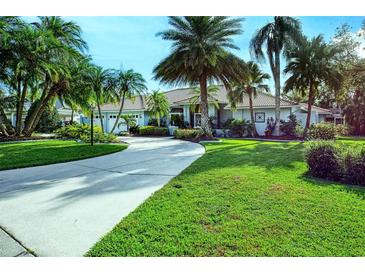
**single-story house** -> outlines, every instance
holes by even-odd
[[[217,128],[220,128],[225,121],[232,118],[250,120],[248,97],[244,97],[243,102],[238,104],[235,110],[232,109],[227,98],[227,91],[223,86],[219,86],[219,91],[209,96],[209,114]],[[200,127],[201,115],[197,106],[192,106],[193,99],[196,95],[192,88],[180,88],[164,92],[170,104],[170,113],[167,122],[171,121],[171,116],[178,115],[188,124],[192,127]],[[253,104],[256,127],[259,134],[263,135],[266,128],[268,118],[275,117],[275,96],[265,92],[259,92],[257,96],[253,99]],[[125,100],[124,106],[122,114],[129,114],[134,115],[137,124],[141,126],[148,124],[150,117],[146,105],[146,97],[142,95],[142,98],[138,97],[133,100]],[[290,114],[295,114],[300,124],[304,126],[307,114],[307,104],[298,104],[285,99],[280,100],[281,109],[280,116],[282,120],[287,120]],[[111,131],[117,117],[120,105],[118,104],[106,104],[101,106],[104,128],[107,132]],[[311,123],[317,123],[325,121],[331,121],[335,123],[343,122],[343,118],[335,115],[331,110],[325,109],[315,106],[312,107]],[[122,122],[115,132],[125,131],[128,128]],[[99,113],[95,112],[94,119],[94,123],[100,125]]]
[[[73,116],[74,121],[79,122],[80,122],[81,115],[77,112],[72,113],[72,111],[70,107],[64,104],[62,104],[58,99],[55,104],[55,107],[59,115],[61,121],[64,122],[69,122],[71,119],[72,114]],[[16,123],[16,110],[14,109],[5,109],[5,113],[8,119],[11,123],[14,127]],[[31,105],[31,103],[29,102],[24,103],[23,120],[25,120],[26,116]]]

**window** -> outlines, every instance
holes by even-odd
[[[265,123],[265,112],[256,112],[255,115],[255,122],[258,123]]]

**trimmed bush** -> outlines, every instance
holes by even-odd
[[[331,123],[319,123],[317,124],[312,124],[310,128],[309,129],[309,139],[324,140],[334,140],[336,136],[336,131],[335,126]]]
[[[167,136],[168,134],[168,129],[164,127],[148,126],[143,126],[139,128],[139,135],[146,136]]]
[[[54,132],[58,138],[62,138],[75,139],[80,140],[87,143],[91,142],[91,129],[90,125],[73,124],[72,125],[68,125],[58,129]],[[94,131],[93,129],[94,135],[94,142],[99,143],[106,143],[115,142],[117,137],[113,134],[109,133],[103,133],[101,127],[97,126],[94,126]]]
[[[305,149],[305,156],[308,166],[310,174],[315,177],[333,180],[349,184],[365,186],[365,146],[347,146],[343,144],[337,144],[332,141],[313,141],[306,144]]]
[[[174,133],[175,138],[180,139],[194,141],[200,140],[198,139],[204,135],[204,134],[203,130],[199,129],[176,129]]]
[[[341,136],[348,136],[350,132],[350,128],[346,125],[342,124],[339,124],[335,126],[335,129],[336,135]]]
[[[345,171],[344,174],[344,178],[345,182],[352,184],[365,186],[365,147],[356,149],[352,147],[351,146],[344,154],[344,167]]]
[[[321,178],[328,179],[338,180],[342,174],[341,167],[341,163],[339,150],[335,143],[331,141],[318,141],[316,142],[310,142],[306,144],[305,149],[305,156],[309,169],[309,173],[313,176]]]
[[[297,137],[296,133],[296,129],[299,124],[298,124],[296,116],[294,114],[290,114],[288,118],[289,118],[288,121],[283,121],[282,119],[280,126],[280,131],[281,131],[287,136],[293,137]]]

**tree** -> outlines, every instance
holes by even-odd
[[[88,81],[90,82],[91,88],[95,97],[95,100],[98,111],[102,132],[104,132],[104,128],[102,116],[101,111],[101,104],[103,103],[107,103],[113,95],[111,95],[112,91],[112,89],[110,83],[112,81],[111,77],[112,77],[110,70],[105,70],[99,66],[93,66],[90,68],[90,72],[88,76]]]
[[[160,127],[160,119],[165,116],[169,115],[170,106],[169,102],[165,94],[157,90],[156,90],[151,93],[151,94],[147,96],[147,100],[146,101],[147,108],[150,114],[155,117],[157,121],[158,127]]]
[[[253,62],[247,62],[248,71],[241,81],[237,83],[233,89],[228,93],[228,97],[230,101],[232,108],[235,109],[236,107],[236,103],[243,102],[244,98],[248,95],[251,121],[253,128],[253,134],[256,138],[258,135],[256,128],[253,107],[253,97],[256,97],[259,91],[269,91],[268,85],[263,82],[271,77],[266,73],[262,72],[257,64]]]
[[[211,85],[207,87],[207,93],[208,101],[212,102],[214,106],[215,106],[218,110],[219,106],[217,99],[214,96],[218,93],[219,89],[219,86],[215,85]],[[197,106],[199,105],[201,101],[200,98],[201,92],[199,87],[197,87],[193,89],[192,94],[193,96],[189,99],[190,109],[193,111],[195,111]],[[201,111],[201,108],[199,108],[199,111]]]
[[[162,81],[161,83],[173,85],[185,85],[194,86],[199,85],[200,89],[201,107],[201,126],[206,136],[212,137],[212,133],[209,121],[208,110],[208,100],[207,83],[223,83],[227,89],[230,89],[230,82],[238,78],[246,69],[245,64],[237,57],[228,51],[228,49],[239,49],[233,42],[232,36],[237,35],[242,33],[241,26],[242,19],[219,16],[194,16],[176,17],[174,16],[169,18],[169,22],[171,29],[158,33],[164,40],[168,40],[173,42],[170,54],[159,63],[154,69],[154,79]]]
[[[301,25],[299,20],[291,17],[283,16],[275,16],[274,21],[267,24],[257,31],[253,37],[250,44],[250,49],[253,56],[260,61],[265,59],[263,47],[265,47],[275,85],[275,134],[279,136],[280,128],[280,98],[281,88],[280,79],[281,75],[280,60],[282,52],[286,50],[294,45],[299,43],[302,39]]]
[[[112,79],[111,88],[113,88],[120,105],[119,111],[115,122],[111,131],[113,133],[118,124],[124,105],[125,99],[128,98],[134,100],[136,96],[139,96],[142,101],[142,96],[147,89],[146,82],[141,74],[136,72],[131,69],[125,71],[123,70],[117,70],[113,72]]]
[[[323,37],[320,35],[310,40],[303,40],[301,44],[291,50],[288,54],[289,62],[283,72],[291,74],[285,83],[284,93],[291,90],[298,90],[304,94],[308,93],[308,109],[306,123],[304,130],[304,136],[305,136],[310,125],[311,111],[314,100],[318,92],[318,88],[321,84],[325,84],[333,90],[339,90],[341,83],[341,76],[335,68],[333,59],[336,54],[336,49],[333,47],[325,43]]]
[[[73,22],[68,22],[59,17],[40,17],[40,22],[33,23],[35,29],[49,39],[44,56],[47,61],[47,66],[45,69],[41,69],[41,75],[38,77],[41,79],[43,88],[38,104],[33,114],[29,119],[29,123],[24,128],[23,133],[26,135],[30,135],[34,130],[40,118],[48,103],[56,96],[61,96],[62,93],[66,91],[73,76],[70,72],[79,62],[83,61],[84,57],[81,53],[83,50],[87,48],[86,43],[81,36],[81,28]]]
[[[135,126],[137,124],[136,121],[136,117],[135,119],[134,115],[130,114],[123,114],[125,115],[121,115],[121,119],[124,121],[121,121],[118,125],[118,127],[125,123],[127,127],[127,128],[128,133],[131,126]]]

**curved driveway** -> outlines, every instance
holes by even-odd
[[[204,149],[201,145],[168,138],[146,138],[142,137],[132,138],[121,138],[130,144],[129,148],[121,152],[95,158],[65,163],[36,167],[4,171],[0,171],[0,226],[38,256],[82,256],[97,240],[108,232],[124,217],[138,206],[154,192],[162,187],[204,153]],[[6,253],[6,246],[1,246],[3,241],[0,241],[0,250]]]

